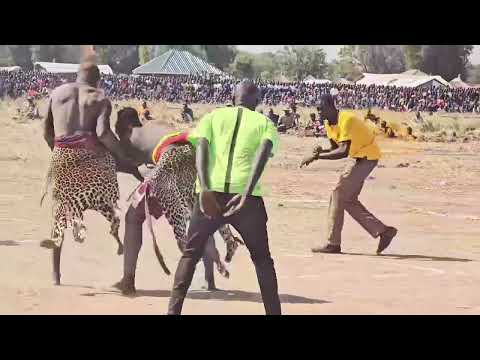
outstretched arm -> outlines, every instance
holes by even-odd
[[[44,138],[51,150],[53,150],[54,144],[54,127],[53,116],[51,107],[52,101],[50,97],[48,104],[47,116],[46,117],[43,124],[43,136]]]
[[[313,156],[308,157],[302,161],[300,167],[307,166],[313,161],[322,159],[327,160],[335,160],[344,158],[348,156],[350,148],[350,141],[341,142],[338,146],[334,141],[330,140],[331,148],[327,150],[320,149],[319,151],[315,152]]]
[[[323,152],[317,155],[317,161],[318,159],[331,160],[335,160],[344,158],[348,156],[350,147],[350,141],[344,141],[346,142],[341,142],[337,147],[327,152]]]

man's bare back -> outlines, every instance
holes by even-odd
[[[118,159],[128,160],[127,156],[121,148],[118,140],[110,129],[110,117],[112,108],[110,100],[104,96],[103,91],[97,88],[100,77],[99,68],[91,64],[82,64],[75,83],[69,83],[60,86],[53,91],[49,101],[47,117],[45,121],[44,132],[44,137],[51,149],[53,149],[55,137],[69,136],[74,135],[91,135],[96,136],[101,143]]]
[[[111,106],[110,101],[104,96],[102,91],[87,84],[73,83],[69,83],[60,86],[53,91],[51,95],[51,102],[50,104],[54,121],[55,136],[68,136],[78,134],[83,134],[96,133],[97,121],[101,112]]]
[[[52,92],[49,102],[47,115],[44,125],[44,137],[49,146],[53,150],[56,138],[75,135],[89,135],[94,137],[115,157],[118,171],[130,173],[140,180],[143,179],[130,158],[122,148],[118,140],[113,133],[110,127],[110,117],[112,109],[110,100],[104,96],[103,91],[97,88],[101,76],[97,66],[93,64],[86,63],[81,65],[76,82],[61,85]]]

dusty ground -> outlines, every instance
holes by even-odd
[[[309,247],[322,242],[329,193],[343,165],[342,161],[315,163],[307,169],[298,169],[299,162],[318,140],[281,136],[281,153],[270,165],[263,180],[269,189],[269,196],[265,199],[269,214],[270,243],[278,274],[284,314],[480,314],[480,292],[477,287],[480,280],[480,205],[480,143],[432,144],[381,140],[384,158],[365,185],[360,199],[386,223],[398,227],[399,234],[383,257],[374,255],[377,243],[346,215],[342,255],[313,255]],[[121,257],[116,256],[116,243],[107,233],[108,227],[105,220],[95,213],[87,213],[88,238],[85,244],[74,243],[70,234],[66,237],[62,262],[63,287],[52,286],[50,252],[39,247],[39,242],[50,234],[49,203],[40,208],[39,200],[50,151],[42,141],[39,123],[20,123],[11,120],[9,110],[0,108],[0,148],[0,228],[0,314],[165,314],[172,278],[163,274],[153,253],[149,234],[145,230],[144,245],[140,257],[137,278],[138,297],[134,298],[123,297],[110,287],[121,276]],[[230,267],[232,277],[228,280],[217,277],[217,285],[227,291],[216,293],[199,292],[203,266],[199,264],[193,288],[184,306],[184,314],[264,314],[254,271],[246,249],[240,248]],[[155,223],[155,229],[168,265],[173,271],[179,256],[171,230],[163,218]],[[134,179],[120,174],[122,200],[120,204],[124,212],[126,208],[125,198],[136,184]],[[409,162],[409,167],[397,168],[397,164]],[[223,243],[216,241],[220,251],[224,253]]]

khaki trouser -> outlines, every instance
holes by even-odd
[[[374,160],[360,159],[350,159],[349,162],[341,176],[331,195],[327,223],[327,240],[330,245],[341,245],[341,233],[344,221],[344,210],[348,212],[373,238],[377,237],[386,230],[386,226],[365,208],[358,199],[358,197],[362,189],[365,180],[377,165],[378,161]]]

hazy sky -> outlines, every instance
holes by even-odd
[[[236,45],[241,50],[257,53],[280,50],[284,45]],[[318,45],[325,49],[327,56],[327,60],[331,60],[335,58],[338,50],[343,45]],[[480,64],[480,45],[474,45],[474,49],[472,54],[470,57],[470,61],[474,64]]]

